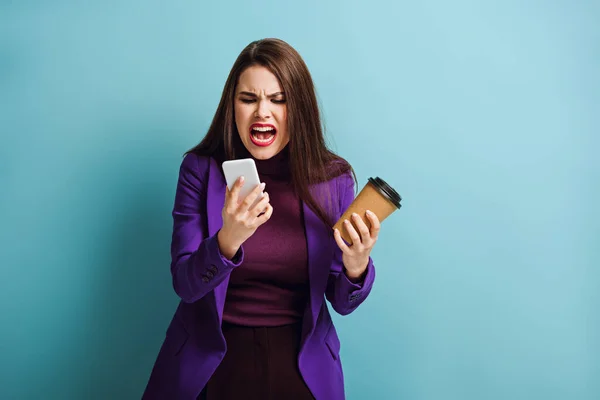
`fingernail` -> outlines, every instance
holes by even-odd
[[[264,189],[266,185],[266,183],[264,182],[262,183],[261,184],[261,189]]]
[[[359,217],[357,213],[353,213],[352,216],[356,218]]]
[[[366,210],[366,213],[369,215],[373,215],[372,211],[368,210]]]
[[[241,176],[240,178],[240,182],[243,182],[245,180],[244,176]]]

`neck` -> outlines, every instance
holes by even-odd
[[[274,177],[288,179],[290,175],[289,156],[289,143],[278,153],[269,159],[263,160],[257,159],[250,154],[245,147],[241,153],[239,158],[250,158],[254,159],[259,175],[266,175]]]

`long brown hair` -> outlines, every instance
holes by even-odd
[[[235,92],[239,77],[246,68],[255,65],[263,66],[272,72],[278,79],[286,96],[287,110],[287,128],[290,135],[289,150],[290,168],[293,188],[297,194],[319,217],[326,224],[332,226],[335,222],[331,213],[326,212],[322,204],[314,199],[309,190],[309,184],[324,182],[349,171],[356,183],[356,174],[348,162],[330,150],[326,145],[313,80],[305,63],[297,51],[282,39],[270,38],[251,42],[239,55],[233,65],[225,84],[219,104],[205,138],[195,147],[186,152],[215,158],[219,163],[233,159],[240,155],[243,146],[235,123],[234,110]],[[329,191],[326,187],[328,201],[332,201]]]

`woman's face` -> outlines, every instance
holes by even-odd
[[[286,113],[286,98],[275,75],[266,68],[261,66],[251,66],[241,73],[236,89],[234,104],[235,120],[240,137],[246,148],[255,159],[266,160],[278,154],[289,142],[289,134],[287,130]]]

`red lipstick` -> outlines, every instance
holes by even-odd
[[[260,147],[266,147],[272,144],[275,140],[277,131],[275,127],[271,124],[254,123],[250,127],[250,138],[253,144]],[[262,136],[268,136],[266,137],[260,138],[259,135]]]

